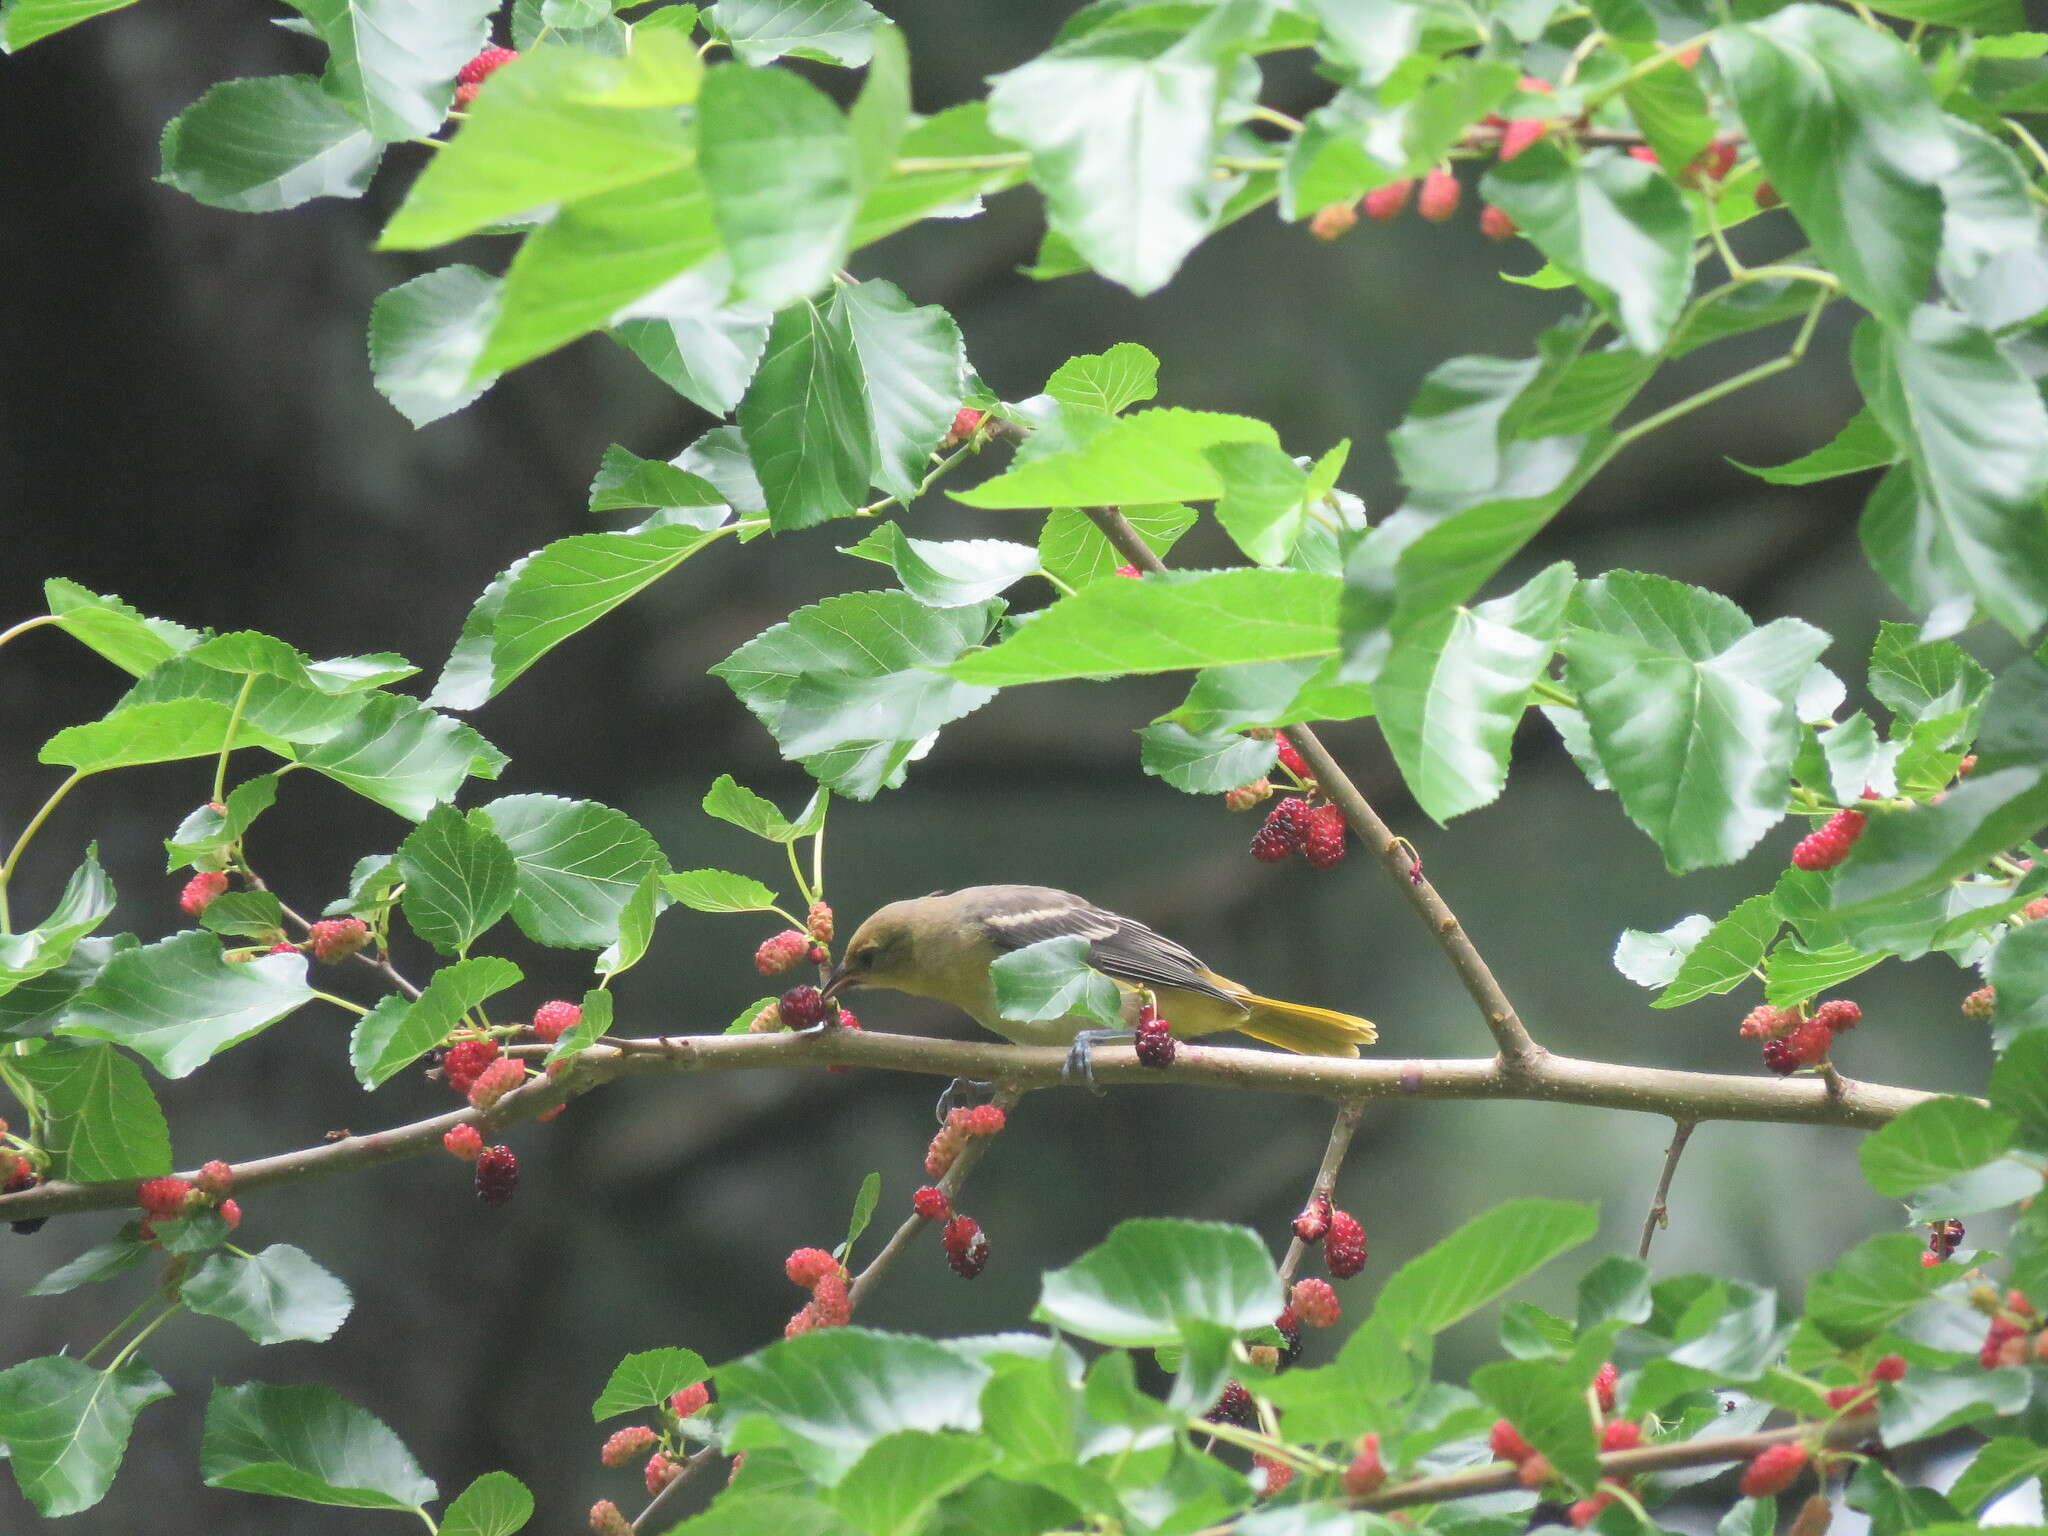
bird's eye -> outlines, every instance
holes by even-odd
[[[851,958],[854,965],[860,969],[868,969],[872,967],[880,951],[880,946],[871,944],[855,952]]]

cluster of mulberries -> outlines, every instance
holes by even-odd
[[[945,1122],[929,1146],[925,1163],[927,1175],[934,1179],[942,1177],[950,1168],[971,1137],[999,1134],[1006,1127],[1006,1113],[998,1106],[992,1104],[972,1108],[958,1107],[949,1111]]]
[[[1520,1485],[1534,1491],[1553,1481],[1553,1469],[1545,1456],[1533,1448],[1512,1422],[1505,1418],[1494,1421],[1488,1441],[1495,1459],[1515,1465]],[[1644,1444],[1643,1429],[1635,1420],[1607,1418],[1615,1410],[1618,1369],[1612,1361],[1601,1365],[1590,1386],[1602,1419],[1599,1429],[1599,1448],[1602,1453],[1631,1450]],[[1584,1528],[1615,1500],[1626,1486],[1607,1479],[1598,1486],[1592,1496],[1575,1501],[1567,1510],[1567,1519],[1574,1528]]]
[[[785,1264],[785,1273],[791,1282],[811,1292],[811,1299],[791,1317],[785,1327],[785,1337],[792,1337],[816,1329],[843,1326],[851,1320],[851,1304],[847,1272],[839,1260],[827,1251],[816,1248],[802,1248],[791,1252]]]
[[[1316,869],[1329,870],[1343,859],[1347,846],[1347,826],[1342,809],[1330,803],[1316,804],[1301,796],[1291,795],[1280,799],[1271,809],[1249,846],[1252,857],[1260,862],[1278,863],[1299,852]]]
[[[1855,1027],[1862,1017],[1861,1006],[1849,1000],[1834,1000],[1821,1004],[1809,1017],[1803,1006],[1783,1009],[1761,1004],[1746,1016],[1737,1030],[1742,1037],[1761,1040],[1764,1065],[1781,1076],[1828,1061],[1835,1037]]]

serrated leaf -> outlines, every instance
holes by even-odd
[[[1898,1198],[1984,1166],[2010,1148],[2017,1126],[2012,1116],[1969,1099],[1943,1096],[1916,1104],[1865,1138],[1857,1153],[1865,1178],[1878,1193]]]
[[[1207,450],[1223,443],[1261,443],[1278,449],[1278,436],[1267,423],[1242,416],[1161,406],[1117,418],[1077,447],[1035,457],[967,491],[951,493],[956,500],[973,507],[997,509],[1143,504],[1212,499],[1224,493],[1223,478],[1207,457]]]
[[[1508,160],[1498,161],[1481,182],[1484,196],[1512,216],[1523,234],[1603,310],[1636,350],[1649,355],[1661,351],[1677,322],[1691,281],[1693,220],[1673,179],[1614,149],[1592,151],[1575,162],[1553,141],[1545,137]]]
[[[451,1502],[439,1521],[439,1536],[511,1536],[524,1527],[532,1516],[535,1501],[527,1487],[509,1472],[495,1471],[480,1475]]]
[[[1564,623],[1565,608],[1574,586],[1574,572],[1568,562],[1557,562],[1512,594],[1469,608],[1457,608],[1408,629],[1396,641],[1372,689],[1375,708],[1402,776],[1422,809],[1440,823],[1494,801],[1506,783],[1512,738],[1523,716],[1532,686],[1546,673]]]
[[[1591,1238],[1597,1226],[1597,1214],[1592,1206],[1545,1199],[1508,1201],[1471,1220],[1396,1271],[1384,1285],[1372,1315],[1406,1341],[1416,1342],[1443,1330],[1515,1284],[1559,1254]]]
[[[1150,350],[1136,343],[1119,341],[1100,353],[1074,356],[1055,370],[1046,383],[1046,393],[1061,403],[1114,415],[1127,407],[1155,398],[1157,391],[1158,359]]]
[[[1698,939],[1682,961],[1665,991],[1652,1003],[1652,1007],[1673,1008],[1709,995],[1725,993],[1750,978],[1752,971],[1762,963],[1766,948],[1779,931],[1781,919],[1772,896],[1762,895],[1745,900]]]
[[[947,670],[963,681],[996,685],[1088,678],[1334,654],[1338,580],[1329,576],[1291,570],[1255,569],[1154,574],[1141,580],[1094,582],[1038,614],[998,645],[964,656]]]
[[[136,1416],[146,1405],[171,1394],[171,1388],[146,1364],[137,1358],[104,1373],[66,1355],[29,1360],[0,1373],[0,1444],[8,1448],[10,1469],[21,1492],[45,1518],[57,1518],[91,1508],[103,1498],[123,1460]]]
[[[1215,794],[1264,778],[1276,760],[1278,750],[1272,740],[1260,740],[1231,730],[1196,733],[1173,721],[1151,723],[1139,731],[1143,769],[1190,794]]]
[[[462,128],[429,161],[380,237],[384,249],[425,249],[556,202],[567,202],[650,180],[689,164],[693,137],[673,106],[615,100],[631,77],[631,62],[575,48],[536,48],[497,70],[467,110]],[[441,79],[452,83],[453,65]]]
[[[846,308],[803,300],[776,314],[760,365],[738,408],[739,425],[767,505],[771,526],[779,531],[799,529],[853,513],[862,502],[874,472],[874,432],[862,366]]]
[[[1873,816],[1835,877],[1831,904],[1837,913],[1935,890],[2037,832],[2048,820],[2048,771],[2036,766],[1981,767],[1948,791],[1940,804],[1920,804],[1909,810]]]
[[[837,288],[831,303],[843,312],[866,384],[874,483],[908,505],[929,468],[932,451],[949,428],[960,402],[967,364],[959,327],[941,306],[915,306],[895,285],[878,279]]]
[[[232,1323],[260,1345],[296,1340],[324,1341],[332,1336],[346,1318],[353,1303],[348,1287],[298,1248],[279,1243],[252,1255],[219,1253],[207,1257],[185,1279],[178,1294],[188,1308]]]
[[[2013,151],[1976,125],[1952,116],[1944,119],[1959,155],[1956,169],[1942,184],[1944,215],[1942,245],[1937,267],[1943,288],[1979,325],[1994,331],[2034,318],[2048,307],[2048,248],[2042,215],[2032,200],[2028,172]]]
[[[667,873],[667,862],[650,834],[623,812],[589,801],[574,801],[543,794],[505,797],[482,808],[512,851],[519,868],[511,915],[528,937],[545,945],[599,949],[617,939],[620,913],[647,872]]]
[[[823,287],[843,258],[859,201],[855,148],[845,116],[822,90],[786,70],[750,68],[737,63],[714,66],[705,76],[697,116],[698,158],[713,217],[733,266],[739,295],[774,309],[802,300]]]
[[[860,800],[901,782],[904,767],[927,735],[988,701],[996,690],[955,679],[939,670],[985,638],[1000,612],[1000,603],[930,609],[901,591],[845,594],[799,610],[709,670],[723,678],[776,739],[785,756],[799,761],[824,785]]]
[[[955,607],[983,603],[1040,569],[1039,554],[1032,546],[1002,540],[984,539],[935,541],[909,538],[895,522],[884,522],[857,543],[842,552],[891,566],[909,593],[930,607]]]
[[[596,967],[606,982],[639,963],[651,942],[655,921],[667,904],[662,883],[669,877],[651,867],[642,877],[619,913],[617,939],[599,954]]]
[[[1578,1489],[1590,1488],[1599,1478],[1598,1448],[1586,1407],[1586,1392],[1592,1378],[1568,1360],[1524,1359],[1489,1363],[1472,1372],[1472,1388],[1484,1402],[1510,1421],[1532,1447],[1545,1456],[1556,1471]]]
[[[665,877],[662,883],[668,893],[683,905],[694,910],[710,912],[743,912],[773,910],[776,899],[773,889],[749,877],[714,868],[675,872]]]
[[[730,45],[735,55],[749,65],[764,65],[785,54],[853,67],[868,63],[873,51],[872,30],[886,20],[864,0],[722,0],[705,11],[705,24]]]
[[[867,1536],[914,1536],[924,1529],[940,1500],[986,1470],[997,1458],[996,1449],[982,1438],[960,1433],[936,1433],[908,1430],[887,1436],[870,1447],[833,1491],[833,1504]]]
[[[1190,1325],[1205,1324],[1235,1333],[1270,1323],[1284,1298],[1272,1259],[1256,1235],[1243,1227],[1170,1219],[1137,1219],[1121,1222],[1104,1241],[1071,1264],[1045,1274],[1034,1318],[1084,1338],[1128,1348],[1183,1343]]]
[[[437,1490],[393,1432],[379,1420],[322,1385],[278,1386],[252,1382],[237,1386],[216,1386],[208,1403],[200,1469],[206,1485],[281,1496],[307,1502],[365,1509],[415,1510],[437,1497]]]
[[[1958,645],[1946,640],[1921,641],[1915,626],[1881,621],[1871,657],[1868,679],[1872,694],[1905,723],[1972,710],[1990,690],[1992,675]]]
[[[1674,872],[1732,862],[1747,852],[1782,815],[1797,733],[1792,691],[1826,645],[1827,635],[1795,619],[1780,619],[1758,630],[1725,598],[1658,577],[1615,572],[1580,586],[1564,645],[1567,683],[1578,696],[1600,758],[1631,819],[1657,842]]]
[[[1090,966],[1091,943],[1084,937],[1069,935],[1042,940],[996,958],[989,969],[998,1016],[1023,1023],[1080,1016],[1112,1028],[1121,1027],[1121,993],[1115,981]]]
[[[1639,986],[1661,988],[1672,982],[1692,950],[1715,925],[1713,921],[1700,913],[1682,919],[1670,928],[1661,932],[1627,929],[1621,934],[1612,957],[1613,967],[1625,977]]]
[[[95,17],[133,4],[136,0],[13,0],[0,15],[0,52],[11,53],[53,34]]]
[[[385,997],[356,1023],[350,1042],[350,1064],[365,1089],[374,1089],[441,1041],[467,1010],[522,980],[523,973],[512,961],[484,955],[460,961],[436,971],[417,999],[409,1000],[396,994]]]
[[[1757,22],[1721,28],[1711,44],[1770,180],[1824,260],[1858,302],[1889,321],[1901,324],[1926,291],[1940,238],[1942,203],[1938,185],[1954,166],[1955,153],[1921,67],[1895,38],[1818,4],[1797,4]]]
[[[1895,463],[1899,453],[1887,432],[1867,407],[1859,411],[1829,443],[1785,464],[1767,469],[1737,462],[1739,467],[1771,484],[1806,485]]]
[[[1040,564],[1051,574],[1076,589],[1115,572],[1126,560],[1084,513],[1068,508],[1051,510],[1041,527],[1038,546]],[[1124,515],[1149,548],[1162,558],[1196,520],[1196,513],[1182,505],[1171,505],[1123,508]]]
[[[766,798],[739,784],[728,774],[720,774],[706,794],[701,806],[705,813],[730,823],[770,841],[788,842],[798,835],[796,827]]]
[[[1765,1000],[1773,1006],[1784,1007],[1803,1002],[1872,968],[1885,957],[1881,954],[1865,953],[1846,944],[1814,949],[1789,940],[1774,948],[1765,969]]]
[[[24,1294],[33,1296],[66,1294],[82,1285],[109,1280],[140,1266],[150,1258],[152,1249],[139,1238],[139,1222],[125,1223],[117,1236],[91,1248],[47,1274]]]
[[[401,694],[373,694],[360,712],[332,737],[301,749],[298,761],[412,821],[423,820],[437,803],[451,801],[467,777],[495,778],[507,759],[472,728]]]
[[[223,1051],[265,1029],[312,999],[303,955],[266,955],[235,965],[223,960],[221,941],[211,933],[192,931],[113,956],[98,978],[70,1003],[56,1033],[113,1040],[142,1056],[167,1078],[184,1077]]]
[[[456,71],[488,41],[487,24],[494,0],[459,0],[424,8],[405,0],[291,0],[331,51],[323,86],[360,118],[380,140],[399,140],[433,133],[441,127],[450,105]]]
[[[430,700],[443,707],[472,710],[493,697],[553,649],[675,569],[684,560],[717,539],[722,530],[678,522],[654,521],[629,531],[572,535],[555,541],[515,563],[488,588],[472,610]]]
[[[451,805],[441,804],[399,844],[396,860],[405,885],[401,903],[408,925],[443,955],[464,950],[511,908],[518,872],[510,849],[495,833],[487,816],[476,812],[466,817]]]
[[[2000,1436],[1983,1445],[1946,1494],[1954,1509],[1967,1518],[1976,1516],[1994,1497],[2048,1471],[2048,1449],[2016,1436]]]
[[[44,583],[45,600],[58,627],[120,668],[138,677],[203,639],[201,633],[169,620],[147,617],[118,597],[96,594],[72,581],[53,577]],[[19,5],[9,10],[9,17],[19,12]]]
[[[52,911],[32,928],[0,935],[0,994],[6,993],[65,964],[78,942],[109,916],[115,906],[115,889],[97,859],[97,844],[88,848],[83,863],[71,874]]]
[[[215,86],[166,125],[161,141],[162,180],[204,204],[244,212],[268,212],[291,208],[321,196],[354,198],[366,191],[384,147],[345,106],[309,75],[230,80]]]
[[[593,1423],[636,1409],[662,1405],[672,1394],[711,1376],[711,1369],[695,1351],[678,1347],[667,1347],[626,1355],[614,1369],[592,1408]]]
[[[292,748],[245,718],[237,721],[229,704],[201,698],[176,698],[162,701],[125,704],[101,720],[60,729],[38,752],[38,762],[70,767],[83,774],[154,763],[217,755],[228,742],[231,727],[233,747],[262,746],[289,757]]]
[[[41,1147],[50,1156],[52,1176],[82,1182],[153,1177],[171,1170],[171,1148],[167,1124],[139,1066],[109,1045],[61,1042],[12,1061],[9,1069],[35,1093],[41,1118]]]

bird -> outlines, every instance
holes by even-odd
[[[821,989],[828,999],[861,986],[892,989],[954,1004],[992,1032],[1019,1044],[1071,1046],[1066,1075],[1094,1083],[1088,1057],[1093,1043],[1125,1032],[1094,1028],[1083,1014],[1035,1021],[1007,1020],[998,1010],[990,967],[1002,955],[1048,939],[1071,935],[1088,940],[1088,964],[1118,983],[1125,1026],[1134,1025],[1147,992],[1177,1038],[1234,1030],[1293,1053],[1353,1057],[1378,1037],[1372,1022],[1342,1012],[1263,997],[1209,969],[1194,953],[1134,919],[1103,909],[1070,892],[1036,885],[982,885],[888,903],[858,927]]]

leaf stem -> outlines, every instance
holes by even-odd
[[[1261,121],[1279,127],[1291,135],[1298,135],[1304,128],[1303,122],[1279,110],[1263,104],[1257,104],[1250,109],[1247,119]]]
[[[371,1010],[349,1000],[314,989],[312,993],[313,997],[355,1014],[359,1017],[366,1016]]]
[[[212,803],[220,803],[223,799],[224,783],[228,759],[234,747],[234,738],[257,676],[252,672],[247,674],[232,708],[223,739],[223,744],[216,761],[210,798]]]
[[[0,646],[4,646],[10,641],[37,628],[59,622],[58,616],[51,614],[44,614],[20,622],[4,630],[0,630]]]
[[[783,843],[787,858],[797,889],[800,901],[807,907],[813,899],[793,841]],[[800,928],[806,925],[799,923]]]
[[[0,933],[12,932],[8,903],[7,889],[19,860],[29,843],[74,786],[87,776],[83,770],[74,769],[71,773],[52,793],[30,819],[0,866]]]
[[[1623,449],[1644,436],[1705,406],[1772,376],[1797,366],[1803,357],[1821,313],[1832,295],[1825,289],[1817,295],[1791,345],[1784,354],[1729,377],[1635,423],[1617,434],[1598,463],[1604,465]]]
[[[1577,709],[1581,707],[1576,697],[1548,680],[1539,677],[1532,686],[1532,694],[1546,702],[1562,708]]]
[[[106,1372],[110,1374],[120,1368],[152,1333],[164,1323],[183,1309],[182,1303],[174,1300],[167,1305],[165,1310],[136,1333],[105,1367]]]
[[[87,1364],[154,1305],[160,1304],[165,1298],[162,1289],[154,1289],[100,1339],[80,1356],[80,1363]]]
[[[892,173],[899,175],[927,174],[1020,168],[1030,165],[1029,153],[1018,152],[958,157],[909,157],[896,159],[892,164]]]

